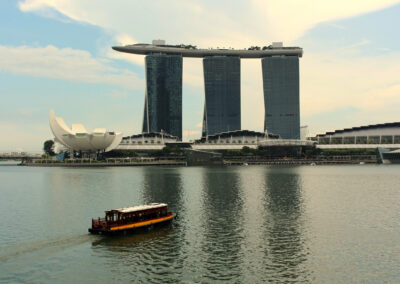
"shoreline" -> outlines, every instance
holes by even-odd
[[[18,164],[19,166],[40,167],[126,167],[149,166],[187,166],[187,161],[169,161],[159,161],[137,162],[96,162],[92,163],[88,162],[67,163],[61,162],[35,163],[29,162],[25,162]],[[236,166],[259,165],[312,165],[310,166],[319,165],[345,165],[368,164],[378,164],[377,160],[279,160],[257,161],[249,161],[245,160],[241,161],[235,161],[225,160],[221,166]],[[195,165],[198,166],[209,166],[206,164],[202,165]]]

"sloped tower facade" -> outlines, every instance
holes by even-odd
[[[205,89],[205,105],[204,110],[202,136],[211,135],[218,133],[237,130],[241,130],[241,97],[240,74],[240,58],[236,56],[211,56],[203,58],[203,62]]]
[[[262,71],[264,96],[265,112],[264,129],[270,133],[276,134],[280,135],[282,139],[300,139],[300,117],[299,94],[299,56],[273,56],[271,57],[266,57],[262,59]]]
[[[182,57],[177,55],[155,54],[157,55],[148,55],[145,57],[146,79],[146,87],[144,111],[142,133],[156,132],[164,132],[178,137],[182,140]]]

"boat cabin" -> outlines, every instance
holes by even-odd
[[[105,211],[105,218],[92,219],[92,229],[114,230],[119,228],[126,227],[126,225],[143,223],[144,224],[149,223],[145,221],[164,219],[162,218],[173,215],[167,208],[167,204],[163,203],[152,203],[150,204],[109,210]]]
[[[153,204],[123,208],[104,211],[106,212],[105,218],[106,222],[112,225],[116,224],[119,225],[154,219],[161,217],[166,216],[168,212],[167,209],[167,204],[157,203],[151,203]]]

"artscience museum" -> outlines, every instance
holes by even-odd
[[[61,144],[72,151],[79,151],[92,153],[95,152],[107,152],[112,150],[118,146],[122,140],[123,134],[114,132],[106,131],[106,128],[97,128],[93,130],[93,132],[89,133],[82,124],[72,124],[71,128],[69,128],[61,117],[56,117],[54,110],[50,110],[49,121],[51,130],[55,137],[55,141]]]

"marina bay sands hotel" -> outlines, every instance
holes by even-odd
[[[162,40],[156,40],[151,44],[141,44],[113,47],[115,51],[146,55],[145,60],[146,87],[143,123],[143,133],[163,131],[182,139],[182,57],[189,57],[203,58],[203,63],[205,90],[205,100],[202,137],[228,131],[241,130],[241,85],[240,64],[242,58],[261,58],[265,111],[264,130],[277,135],[284,139],[300,139],[299,80],[299,59],[304,51],[297,47],[283,47],[281,43],[274,43],[269,46],[261,47],[252,47],[247,50],[223,49],[200,49],[190,45],[168,45]]]

